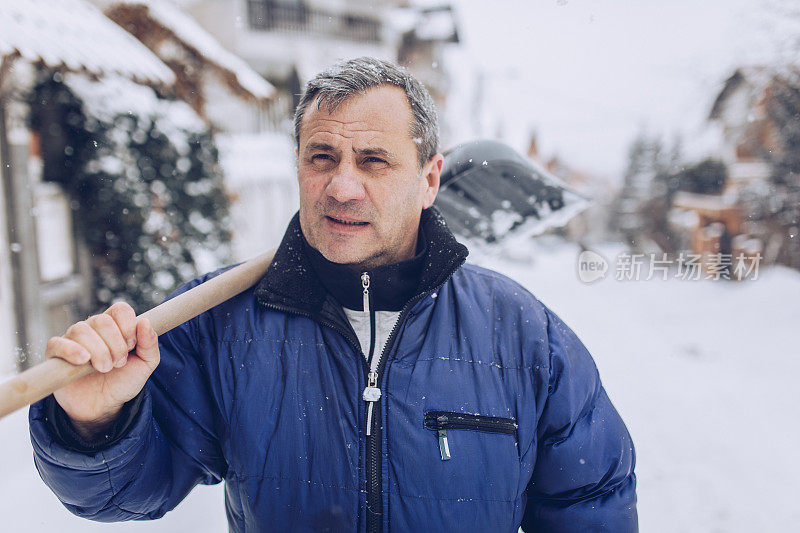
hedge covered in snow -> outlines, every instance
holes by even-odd
[[[230,244],[229,200],[224,191],[217,150],[208,127],[186,103],[162,98],[151,88],[120,78],[104,78],[99,81],[77,74],[64,74],[44,69],[40,74],[29,96],[31,129],[40,133],[45,179],[61,183],[71,198],[77,231],[90,250],[95,281],[94,301],[97,311],[120,299],[129,302],[139,313],[159,303],[181,283],[230,261]]]

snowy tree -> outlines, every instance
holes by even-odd
[[[44,70],[29,97],[31,128],[41,134],[44,179],[60,182],[71,197],[76,227],[90,250],[95,281],[94,299],[96,310],[103,309],[119,298],[128,301],[139,313],[157,304],[181,283],[207,269],[219,266],[230,259],[229,202],[224,192],[213,139],[206,126],[185,103],[159,97],[153,89],[120,79],[96,81],[77,75]]]
[[[619,233],[622,239],[634,250],[644,250],[650,243],[654,243],[664,251],[671,251],[672,247],[670,243],[672,239],[667,222],[667,214],[671,206],[672,196],[677,188],[675,174],[679,167],[680,155],[680,139],[676,138],[670,149],[665,148],[663,141],[657,137],[651,138],[642,133],[635,138],[629,149],[628,164],[623,177],[623,187],[613,204],[612,231]]]

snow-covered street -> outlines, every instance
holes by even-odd
[[[800,358],[794,337],[800,310],[800,273],[783,268],[763,269],[758,280],[735,283],[704,281],[616,281],[612,270],[605,279],[589,285],[580,282],[576,273],[577,247],[563,244],[540,248],[529,260],[470,259],[516,278],[553,309],[577,332],[594,356],[608,392],[627,423],[636,444],[640,523],[642,532],[716,532],[791,531],[800,520],[800,510],[793,497],[795,481],[800,475],[800,457],[795,444],[800,434],[800,400],[795,381],[800,373]],[[197,488],[180,507],[156,523],[93,524],[71,516],[41,482],[33,466],[25,412],[19,412],[0,422],[0,513],[3,531],[16,532],[58,531],[63,532],[147,530],[177,532],[217,532],[226,530],[222,486]],[[610,259],[618,250],[603,247],[598,250]]]

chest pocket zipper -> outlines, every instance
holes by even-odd
[[[440,453],[443,461],[451,458],[449,442],[447,436],[447,430],[470,430],[515,435],[518,426],[513,419],[444,411],[427,411],[425,415],[425,427],[437,432]]]

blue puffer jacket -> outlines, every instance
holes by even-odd
[[[515,532],[521,523],[525,531],[637,531],[633,444],[625,426],[606,395],[590,355],[571,329],[520,285],[492,271],[463,263],[467,251],[454,240],[434,208],[421,217],[430,252],[418,295],[407,304],[387,345],[377,384],[382,391],[371,436],[365,435],[367,368],[357,340],[339,305],[326,293],[303,254],[297,217],[292,221],[267,276],[257,286],[160,337],[162,362],[145,388],[139,405],[121,439],[95,453],[70,449],[51,431],[44,400],[31,407],[30,418],[36,465],[43,479],[73,513],[99,521],[156,519],[177,505],[196,484],[225,482],[225,504],[231,531],[394,531]],[[209,278],[209,274],[184,286],[183,291]]]

